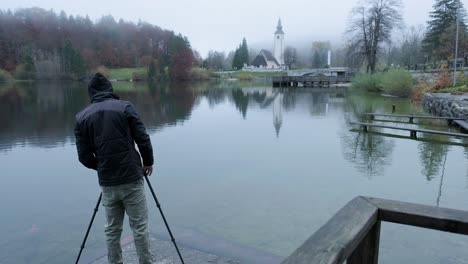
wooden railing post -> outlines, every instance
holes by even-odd
[[[401,202],[369,197],[356,197],[340,210],[323,226],[310,237],[288,257],[281,264],[341,264],[345,262],[349,264],[378,264],[381,221],[413,226],[454,233],[468,235],[468,212],[458,210]]]
[[[347,261],[347,264],[377,264],[378,262],[379,249],[380,235],[381,221],[377,221],[374,226],[369,232],[363,239],[350,256]]]

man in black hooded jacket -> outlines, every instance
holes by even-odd
[[[79,161],[86,167],[97,171],[99,183],[103,193],[102,202],[106,212],[107,223],[105,229],[108,252],[108,259],[111,264],[123,264],[120,241],[125,211],[129,218],[129,223],[132,230],[140,264],[147,264],[152,263],[152,257],[149,251],[149,240],[147,227],[148,215],[144,187],[143,175],[152,175],[153,155],[151,141],[141,120],[133,105],[129,102],[121,100],[113,91],[111,83],[101,74],[97,72],[88,85],[88,92],[91,99],[91,104],[76,115],[75,135]],[[138,147],[141,156],[135,148],[135,142]]]

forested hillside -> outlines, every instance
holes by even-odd
[[[134,23],[122,20],[117,21],[111,16],[104,16],[96,22],[91,21],[88,16],[69,16],[64,12],[57,13],[38,8],[27,8],[14,11],[0,11],[0,68],[10,73],[17,79],[81,79],[101,65],[110,68],[133,67],[146,67],[152,64],[153,78],[162,78],[181,79],[188,78],[193,62],[193,53],[187,38],[168,30],[143,22]]]

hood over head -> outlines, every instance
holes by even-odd
[[[98,72],[98,73],[95,74],[91,80],[88,85],[88,92],[89,96],[91,99],[98,93],[104,92],[107,93],[113,93],[113,88],[111,83],[105,76]]]

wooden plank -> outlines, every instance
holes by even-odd
[[[453,120],[454,124],[455,123],[462,128],[467,131],[468,131],[468,122],[465,120]]]
[[[378,208],[360,196],[351,201],[339,211],[323,226],[308,239],[291,255],[284,260],[281,264],[341,264],[347,259],[377,222]]]
[[[425,119],[431,119],[450,120],[461,120],[468,119],[468,117],[458,117],[460,118],[454,117],[444,117],[430,116],[414,115],[410,115],[392,114],[386,114],[368,113],[363,113],[363,115],[372,116],[394,117],[410,118]]]
[[[418,138],[414,140],[423,142],[434,143],[443,144],[451,146],[456,146],[467,147],[468,143],[464,143],[452,142],[447,140],[443,140],[424,138]],[[376,135],[390,137],[400,139],[406,139],[409,137],[396,134],[385,133],[376,131],[369,131],[368,133]],[[352,129],[350,131],[355,132],[359,132],[362,130],[358,129]]]
[[[378,262],[380,239],[381,222],[377,220],[377,222],[367,235],[361,242],[357,248],[354,251],[347,260],[346,264],[377,264]]]
[[[459,210],[423,205],[375,198],[367,197],[362,197],[379,208],[379,220],[401,224],[414,226],[459,234],[468,235],[468,212]]]
[[[392,129],[408,131],[412,131],[426,133],[436,134],[449,136],[460,137],[468,138],[468,134],[450,132],[435,130],[431,130],[416,128],[408,128],[392,126],[376,124],[359,122],[350,122],[350,124],[357,125],[359,125],[369,127],[374,127]]]

